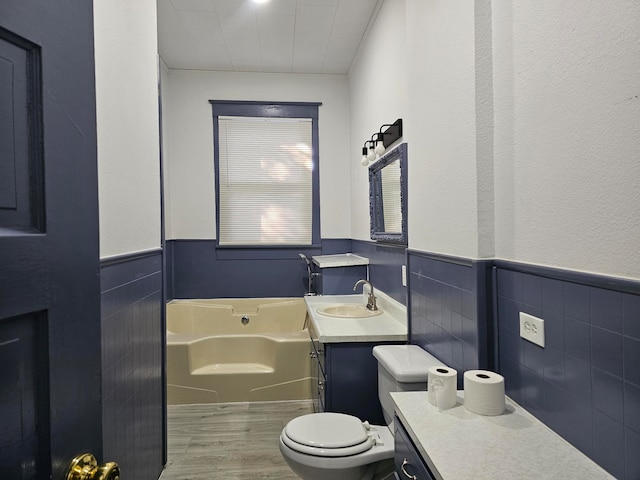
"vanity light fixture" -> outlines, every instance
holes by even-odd
[[[371,140],[365,141],[362,151],[363,157],[361,162],[363,166],[367,166],[368,164],[376,159],[376,155],[379,156],[383,155],[388,147],[403,136],[402,119],[397,119],[393,124],[383,124],[378,131],[371,136]]]

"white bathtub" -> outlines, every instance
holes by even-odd
[[[169,404],[232,402],[310,399],[310,373],[309,336],[306,327],[306,308],[303,298],[257,298],[245,299],[175,300],[167,303],[167,392]]]

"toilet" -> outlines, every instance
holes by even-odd
[[[282,456],[291,469],[304,480],[379,480],[393,473],[394,440],[393,431],[394,406],[389,392],[426,390],[428,369],[443,364],[417,345],[381,345],[373,347],[373,354],[378,362],[378,393],[386,425],[377,426],[351,415],[330,412],[316,413],[300,416],[287,423],[280,436],[279,445]]]

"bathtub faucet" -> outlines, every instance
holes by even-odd
[[[372,283],[365,279],[361,279],[356,282],[353,288],[354,292],[360,284],[365,284],[369,285],[370,289],[368,296],[368,301],[366,307],[369,310],[373,311],[377,311],[378,309],[376,302],[376,298],[374,295],[374,289]]]
[[[315,278],[321,274],[312,271],[312,266],[311,261],[307,258],[305,254],[299,253],[300,258],[301,258],[306,262],[307,268],[307,289],[304,295],[307,296],[313,296],[317,295],[315,284]]]

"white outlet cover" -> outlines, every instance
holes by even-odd
[[[407,278],[406,265],[402,265],[402,270],[401,268],[402,274],[402,286],[407,286]]]
[[[519,312],[520,328],[520,336],[525,339],[544,348],[545,344],[544,324],[544,320],[523,312]]]

